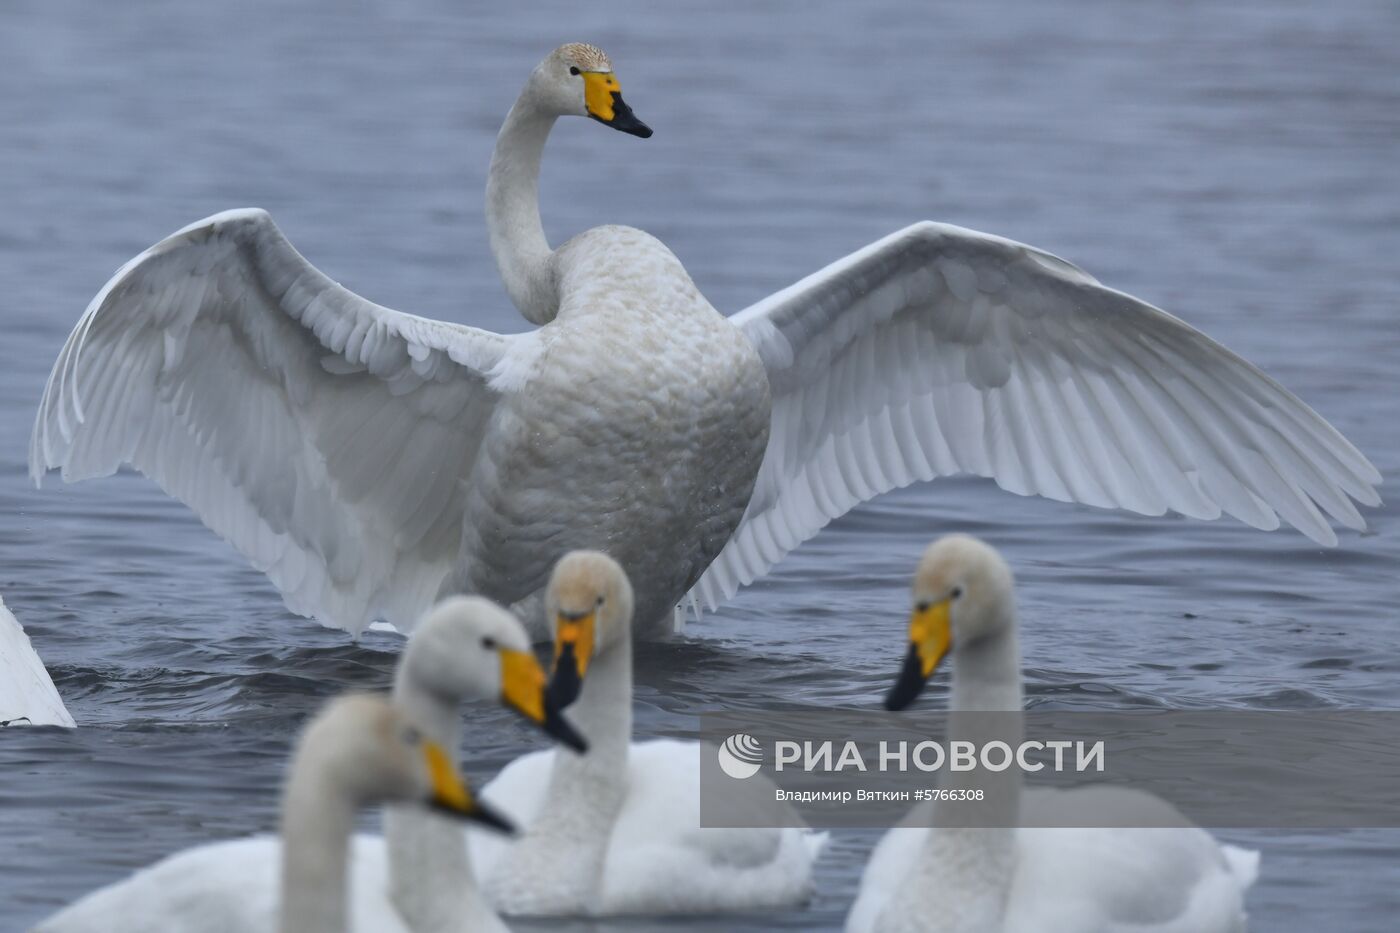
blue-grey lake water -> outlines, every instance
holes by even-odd
[[[72,899],[181,847],[273,827],[280,770],[294,729],[323,698],[344,688],[387,686],[401,639],[373,632],[359,643],[288,613],[268,581],[139,474],[34,491],[24,475],[29,428],[50,364],[89,299],[122,262],[183,224],[227,207],[262,205],[310,260],[354,290],[390,307],[510,332],[525,329],[497,280],[481,217],[483,180],[496,130],[531,66],[560,41],[591,40],[611,52],[629,102],[657,133],[645,143],[580,119],[559,124],[546,155],[542,205],[553,242],[603,221],[639,225],[669,243],[715,306],[733,312],[875,238],[922,217],[943,220],[1037,244],[1188,320],[1268,370],[1346,433],[1384,472],[1389,493],[1400,478],[1400,9],[1390,0],[1129,4],[1100,0],[942,4],[877,2],[708,3],[237,2],[222,3],[7,0],[0,8],[0,593],[30,633],[81,728],[0,731],[0,930],[21,929]],[[870,707],[896,672],[911,564],[926,541],[950,529],[976,532],[1004,550],[1019,576],[1025,664],[1032,702],[1108,708],[1394,708],[1400,705],[1400,519],[1393,504],[1366,513],[1372,529],[1325,551],[1295,532],[1119,514],[1012,496],[984,481],[950,480],[893,493],[844,517],[679,641],[638,649],[638,733],[686,732],[698,711],[788,701]],[[1247,900],[1256,931],[1392,931],[1400,904],[1400,830],[1220,833],[1263,851],[1262,878]],[[687,930],[829,930],[840,926],[874,835],[841,832],[819,867],[818,892],[808,910],[684,923]],[[468,769],[479,781],[540,740],[503,712],[469,710]],[[580,927],[643,930],[660,920]]]

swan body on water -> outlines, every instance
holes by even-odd
[[[1337,542],[1329,520],[1363,529],[1356,503],[1376,505],[1380,473],[1328,423],[1268,376],[1188,325],[1029,245],[929,221],[891,234],[727,319],[710,306],[667,246],[637,229],[603,225],[550,249],[539,217],[538,180],[543,147],[557,117],[582,115],[642,138],[651,134],[624,103],[608,57],[589,45],[559,47],[533,71],[499,133],[487,181],[486,216],[493,253],[510,298],[537,329],[514,337],[398,313],[350,293],[307,263],[262,210],[234,210],[194,223],[134,258],[95,297],[58,356],[33,426],[29,468],[36,482],[53,467],[68,481],[109,474],[130,463],[183,502],[269,576],[293,611],[357,633],[377,618],[405,630],[441,595],[470,591],[519,608],[537,637],[548,634],[540,598],[552,564],[569,549],[600,548],[617,557],[635,580],[637,627],[655,632],[685,597],[712,609],[842,513],[880,493],[920,480],[963,473],[992,478],[1009,491],[1157,515],[1170,511],[1208,520],[1227,513],[1263,530],[1288,522],[1323,545]]]
[[[1158,797],[1120,786],[1094,785],[1066,790],[1048,788],[1022,789],[1020,772],[1013,768],[964,779],[982,790],[1003,819],[988,818],[989,826],[958,825],[957,803],[940,822],[936,803],[923,805],[881,839],[867,865],[846,926],[847,933],[1240,933],[1245,929],[1244,894],[1257,877],[1259,853],[1221,844]],[[1020,711],[1024,702],[1011,573],[996,551],[978,540],[956,534],[933,543],[923,556],[915,576],[909,649],[903,670],[885,702],[888,709],[902,709],[913,701],[946,654],[953,657],[949,739],[973,739],[977,725],[959,724],[957,712]],[[1111,813],[1130,814],[1148,827],[1017,828],[1016,823],[1071,825],[1074,813],[1084,813],[1086,825]]]
[[[394,716],[435,749],[456,749],[459,740],[458,707],[463,698],[500,700],[578,750],[585,744],[545,703],[545,680],[521,623],[508,612],[480,597],[456,597],[436,606],[416,628],[399,663],[393,696]],[[264,835],[191,848],[84,898],[39,928],[44,933],[133,933],[175,928],[250,933],[277,929],[280,901],[278,867],[292,842],[283,836]],[[507,928],[477,890],[459,823],[394,797],[385,816],[385,836],[358,833],[350,840],[349,915],[354,930],[423,933],[499,933]],[[473,800],[471,806],[487,822],[505,825],[492,809]]]
[[[43,663],[22,627],[0,597],[0,727],[8,725],[52,725],[73,728],[75,724]]]
[[[382,696],[353,695],[333,700],[304,730],[290,765],[282,801],[281,846],[274,846],[256,838],[200,847],[172,856],[123,882],[99,890],[40,924],[35,933],[108,933],[195,930],[219,933],[278,930],[282,933],[343,933],[350,929],[388,933],[407,930],[391,909],[374,899],[364,900],[365,872],[375,866],[376,852],[351,837],[359,809],[388,802],[408,803],[508,830],[511,825],[472,797],[444,748],[424,738],[409,718]]]
[[[796,828],[704,828],[700,826],[699,746],[695,742],[664,739],[632,743],[631,586],[619,563],[599,552],[571,552],[558,563],[548,587],[545,605],[556,630],[556,662],[549,689],[556,706],[568,706],[570,719],[590,743],[586,756],[558,749],[526,755],[509,764],[482,792],[482,796],[526,830],[514,841],[488,839],[476,833],[469,840],[483,888],[499,910],[514,915],[695,914],[780,907],[802,903],[812,894],[811,870],[827,836]],[[772,806],[773,786],[766,779],[753,778],[745,789]]]

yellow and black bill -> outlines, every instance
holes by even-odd
[[[885,698],[885,709],[893,711],[902,710],[916,699],[951,646],[951,599],[945,599],[937,602],[922,602],[915,606],[909,626],[909,646],[899,677]]]
[[[502,702],[542,728],[551,737],[580,753],[587,751],[587,742],[560,712],[561,708],[550,702],[545,674],[533,652],[501,648],[499,652],[501,668]]]
[[[596,629],[596,613],[592,611],[577,613],[568,613],[560,611],[556,619],[555,652],[553,667],[546,695],[546,705],[561,710],[575,702],[579,696],[592,654]]]
[[[508,835],[515,835],[517,830],[513,822],[494,808],[474,797],[460,773],[441,746],[433,742],[425,742],[423,748],[432,787],[431,794],[427,802],[429,809],[456,819],[478,823]]]
[[[611,72],[583,72],[585,90],[585,105],[589,116],[615,129],[643,138],[650,138],[652,130],[637,118],[629,106],[623,101],[618,81]]]

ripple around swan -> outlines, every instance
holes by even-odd
[[[196,5],[154,0],[138,11],[90,0],[77,4],[10,3],[0,35],[0,265],[6,290],[0,324],[0,593],[24,624],[81,728],[0,731],[0,925],[26,925],[66,901],[181,846],[272,827],[279,773],[295,726],[333,691],[388,687],[400,640],[370,632],[358,643],[287,615],[267,581],[145,480],[129,473],[73,487],[28,488],[23,457],[42,382],[67,331],[112,268],[187,221],[233,205],[262,204],[313,262],[357,291],[393,307],[508,332],[520,330],[489,261],[477,192],[502,111],[544,46],[508,4],[282,4]],[[1351,436],[1394,485],[1400,480],[1399,388],[1396,172],[1400,159],[1400,60],[1386,3],[1158,5],[1120,14],[1089,0],[944,5],[925,17],[894,1],[686,8],[610,0],[550,10],[553,31],[594,37],[617,58],[629,101],[658,131],[647,143],[564,125],[546,158],[543,203],[554,241],[601,220],[638,224],[671,244],[714,304],[730,311],[924,215],[1010,235],[1078,261],[1104,281],[1166,306],[1263,366]],[[686,734],[702,709],[795,704],[864,707],[878,703],[900,663],[909,571],[926,540],[948,529],[981,534],[1004,552],[1018,574],[1029,702],[1041,708],[1317,708],[1400,707],[1396,506],[1369,511],[1370,531],[1324,553],[1297,534],[1265,535],[1235,524],[1135,518],[1007,495],[984,481],[953,480],[891,494],[833,525],[735,603],[670,644],[638,646],[637,732]],[[1400,833],[1231,833],[1229,839],[1264,850],[1263,876],[1249,903],[1256,930],[1366,929],[1400,910]],[[821,862],[812,910],[683,925],[724,932],[837,929],[875,835],[839,833]],[[541,739],[507,712],[472,708],[467,771],[481,781]],[[821,82],[822,106],[812,105],[813,61],[861,79]],[[657,930],[644,918],[572,929]],[[947,683],[932,684],[925,703],[946,703]]]

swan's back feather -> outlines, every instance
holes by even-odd
[[[34,933],[152,933],[156,931],[199,931],[203,933],[275,933],[279,928],[281,840],[276,835],[262,835],[198,846],[176,853],[120,881],[89,894],[39,925]],[[387,895],[387,853],[382,837],[361,834],[353,837],[349,883],[350,913],[354,929],[379,933],[410,933]]]
[[[609,840],[598,909],[601,914],[624,913],[683,914],[784,906],[803,901],[810,893],[812,865],[826,843],[826,834],[792,828],[731,830],[699,827],[699,746],[693,742],[659,739],[633,743],[628,751],[628,792]],[[482,790],[482,797],[524,827],[532,824],[543,806],[556,750],[551,749],[517,758]],[[468,836],[472,860],[480,878],[487,879],[510,841],[478,833]],[[765,797],[772,800],[771,786]]]
[[[1156,825],[1176,824],[1168,828],[1139,829],[1107,827],[1025,828],[1016,830],[1015,861],[1005,899],[1002,933],[1240,933],[1245,929],[1244,895],[1257,878],[1260,853],[1219,843],[1204,831],[1188,824],[1179,812],[1161,799],[1136,791],[1103,784],[1070,790],[1034,789],[1024,793],[1021,810],[1031,821],[1057,822],[1072,821],[1076,812],[1101,821],[1108,812],[1132,813]],[[919,883],[908,876],[919,860],[928,832],[929,806],[913,809],[903,824],[882,836],[867,865],[846,926],[847,933],[872,933],[880,928],[881,912],[903,885]],[[912,923],[933,923],[929,918],[906,918]]]

